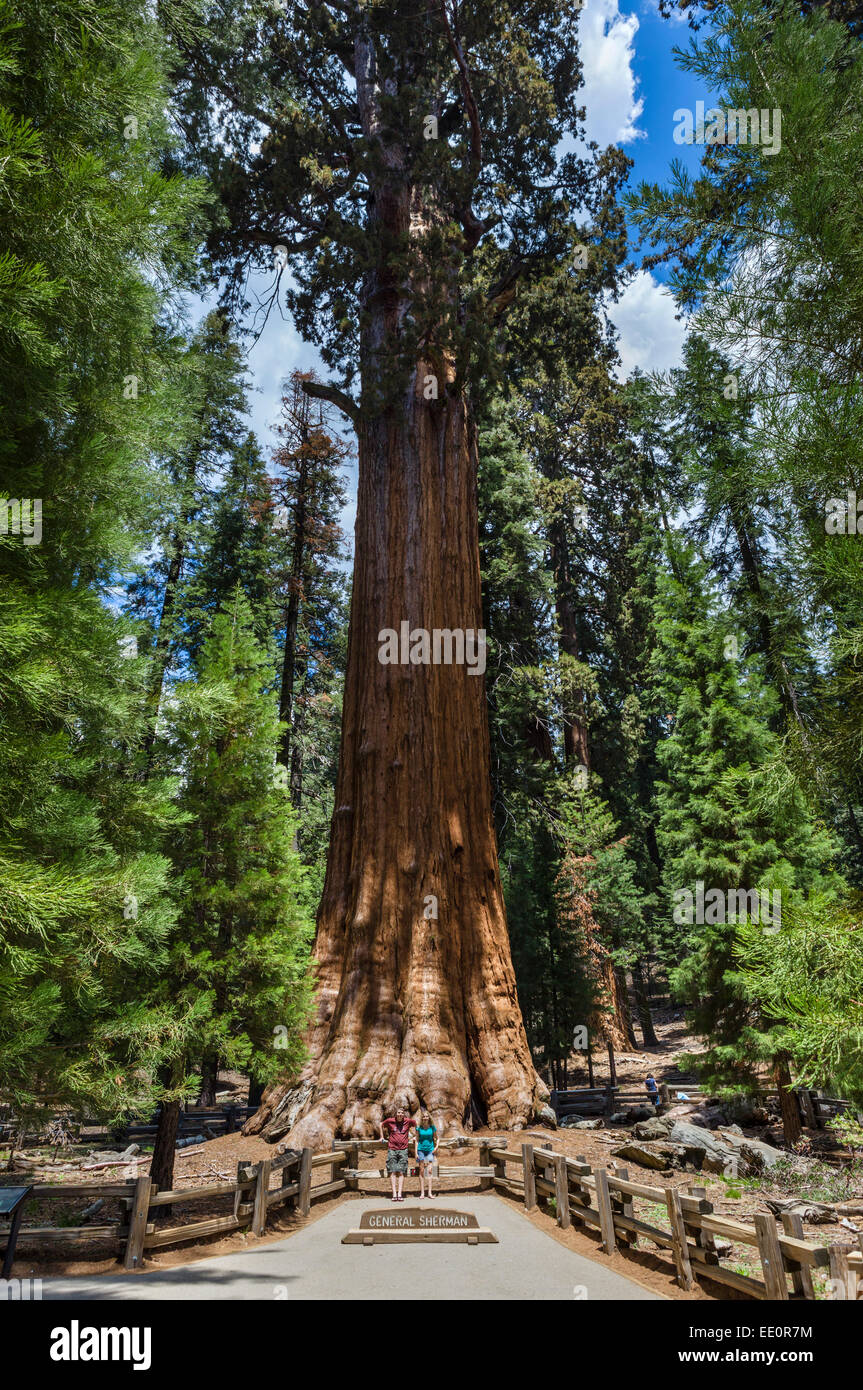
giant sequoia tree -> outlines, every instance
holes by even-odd
[[[576,219],[601,219],[609,167],[596,176],[593,154],[556,156],[564,138],[579,130],[576,0],[514,0],[500,5],[343,0],[285,5],[248,2],[205,6],[205,25],[184,23],[180,6],[164,6],[164,17],[181,55],[180,102],[189,145],[205,162],[225,208],[215,219],[210,252],[241,300],[248,266],[272,266],[274,300],[289,273],[285,297],[301,332],[316,343],[335,380],[310,390],[340,405],[356,426],[359,460],[355,566],[340,766],[327,874],[317,925],[318,1007],[303,1076],[271,1094],[255,1125],[275,1137],[291,1128],[292,1142],[327,1146],[335,1135],[370,1136],[392,1096],[427,1105],[444,1129],[481,1117],[496,1126],[525,1126],[542,1098],[516,998],[490,805],[488,736],[483,682],[465,665],[380,664],[381,629],[478,629],[481,625],[476,503],[476,446],[470,402],[498,368],[502,319],[525,279],[537,280],[571,251]]]

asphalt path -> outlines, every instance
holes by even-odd
[[[248,1249],[170,1269],[115,1276],[42,1278],[43,1300],[327,1300],[571,1300],[601,1301],[662,1299],[658,1295],[596,1261],[575,1253],[533,1224],[523,1213],[495,1195],[444,1194],[432,1202],[407,1199],[401,1205],[371,1197],[364,1201],[344,1201],[293,1235],[273,1243],[250,1243]],[[412,1208],[428,1211],[434,1208],[470,1212],[497,1236],[498,1244],[410,1244],[343,1245],[340,1241],[349,1228],[359,1226],[362,1213],[372,1211],[405,1212]]]

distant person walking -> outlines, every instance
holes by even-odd
[[[417,1158],[420,1183],[420,1199],[425,1196],[425,1183],[428,1187],[428,1197],[433,1199],[432,1182],[434,1160],[438,1145],[438,1134],[427,1109],[422,1109],[417,1127]]]
[[[649,1074],[646,1079],[645,1084],[648,1095],[654,1106],[658,1108],[660,1101],[660,1097],[657,1083],[653,1075]]]
[[[408,1153],[410,1130],[416,1126],[403,1107],[399,1106],[395,1110],[394,1114],[384,1119],[381,1126],[381,1138],[388,1143],[386,1170],[391,1177],[393,1201],[403,1201],[403,1183],[408,1171]]]

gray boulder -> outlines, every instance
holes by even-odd
[[[692,1113],[689,1118],[689,1123],[695,1126],[709,1130],[714,1130],[727,1123],[728,1117],[722,1108],[706,1106]]]
[[[647,1122],[655,1113],[653,1106],[644,1105],[630,1108],[626,1113],[628,1124],[634,1124],[638,1122]]]
[[[763,1103],[756,1098],[744,1095],[737,1095],[724,1102],[723,1108],[726,1112],[728,1120],[738,1125],[754,1126],[767,1123],[768,1115]]]
[[[738,1127],[732,1129],[722,1129],[721,1134],[722,1140],[738,1153],[747,1166],[747,1170],[757,1173],[774,1167],[776,1163],[789,1157],[788,1153],[769,1144],[743,1135]]]
[[[545,1104],[537,1108],[535,1116],[535,1122],[549,1127],[553,1129],[558,1129],[558,1123],[556,1115],[550,1105]]]
[[[569,1116],[561,1121],[561,1127],[583,1130],[596,1130],[603,1128],[603,1121],[601,1118],[595,1119],[588,1119]]]
[[[727,1166],[733,1172],[736,1160],[739,1172],[740,1156],[732,1145],[728,1144],[708,1131],[677,1119],[669,1136],[670,1142],[682,1145],[686,1151],[687,1158],[698,1166],[712,1172],[724,1172]]]
[[[658,1170],[666,1170],[672,1167],[684,1167],[686,1160],[686,1152],[682,1145],[658,1142],[649,1144],[630,1141],[612,1151],[612,1157],[626,1159],[643,1167]]]
[[[675,1121],[671,1118],[666,1116],[652,1116],[651,1118],[635,1124],[633,1131],[634,1137],[640,1140],[662,1140],[669,1136],[674,1126]]]

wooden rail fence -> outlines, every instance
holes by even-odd
[[[465,1137],[442,1141],[441,1147],[479,1147],[478,1165],[438,1165],[439,1177],[478,1179],[479,1190],[499,1190],[522,1200],[527,1210],[536,1209],[540,1199],[553,1200],[557,1225],[566,1229],[574,1221],[599,1236],[604,1254],[634,1252],[640,1239],[647,1239],[671,1255],[680,1287],[690,1289],[695,1278],[719,1282],[758,1300],[814,1299],[813,1268],[829,1269],[831,1297],[855,1299],[863,1284],[863,1251],[836,1244],[824,1245],[804,1239],[801,1218],[785,1212],[779,1233],[773,1215],[757,1214],[752,1225],[715,1214],[703,1188],[690,1184],[689,1192],[630,1181],[628,1170],[618,1165],[611,1171],[527,1142],[513,1150]],[[36,1185],[31,1196],[38,1199],[119,1198],[125,1214],[120,1224],[70,1227],[20,1227],[19,1242],[102,1240],[115,1248],[126,1269],[140,1268],[148,1251],[242,1229],[263,1236],[271,1212],[287,1205],[301,1216],[308,1216],[313,1200],[339,1192],[358,1190],[360,1181],[382,1177],[382,1169],[360,1167],[360,1154],[384,1150],[387,1144],[377,1140],[337,1141],[333,1151],[314,1155],[310,1149],[290,1150],[255,1164],[239,1163],[236,1179],[187,1190],[158,1190],[146,1175],[118,1184]],[[233,1213],[162,1227],[153,1220],[160,1208],[224,1197],[233,1197]],[[716,1244],[717,1237],[758,1250],[761,1279],[723,1265]],[[660,1208],[668,1224],[653,1212],[637,1214],[636,1201]],[[313,1179],[322,1170],[323,1182]]]
[[[585,1087],[551,1091],[550,1103],[559,1121],[574,1115],[586,1118],[611,1114],[617,1110],[640,1106],[654,1108],[649,1094],[645,1089],[630,1086],[622,1087],[615,1084],[602,1087]],[[793,1091],[797,1098],[802,1126],[809,1128],[824,1128],[825,1122],[850,1107],[850,1102],[797,1086]],[[701,1084],[681,1082],[658,1084],[659,1112],[674,1104],[679,1093],[694,1101],[704,1101],[709,1098],[710,1092]],[[751,1098],[757,1101],[779,1097],[779,1090],[767,1088]]]
[[[759,1300],[814,1299],[812,1268],[828,1268],[832,1298],[856,1298],[863,1274],[863,1250],[852,1251],[840,1244],[823,1245],[804,1239],[801,1218],[787,1213],[782,1216],[782,1233],[778,1234],[772,1214],[756,1214],[753,1225],[715,1214],[701,1187],[690,1185],[690,1192],[629,1181],[628,1169],[619,1166],[612,1171],[524,1143],[519,1151],[483,1146],[494,1170],[493,1186],[523,1199],[528,1210],[537,1206],[537,1194],[554,1199],[558,1226],[567,1227],[574,1220],[600,1235],[601,1250],[607,1254],[632,1251],[641,1236],[671,1253],[679,1286],[689,1290],[695,1277],[722,1283]],[[716,1236],[758,1249],[762,1275],[761,1280],[722,1265],[716,1246]],[[635,1215],[636,1199],[663,1208],[668,1220],[668,1227]],[[507,1165],[517,1166],[517,1176],[506,1173]]]

